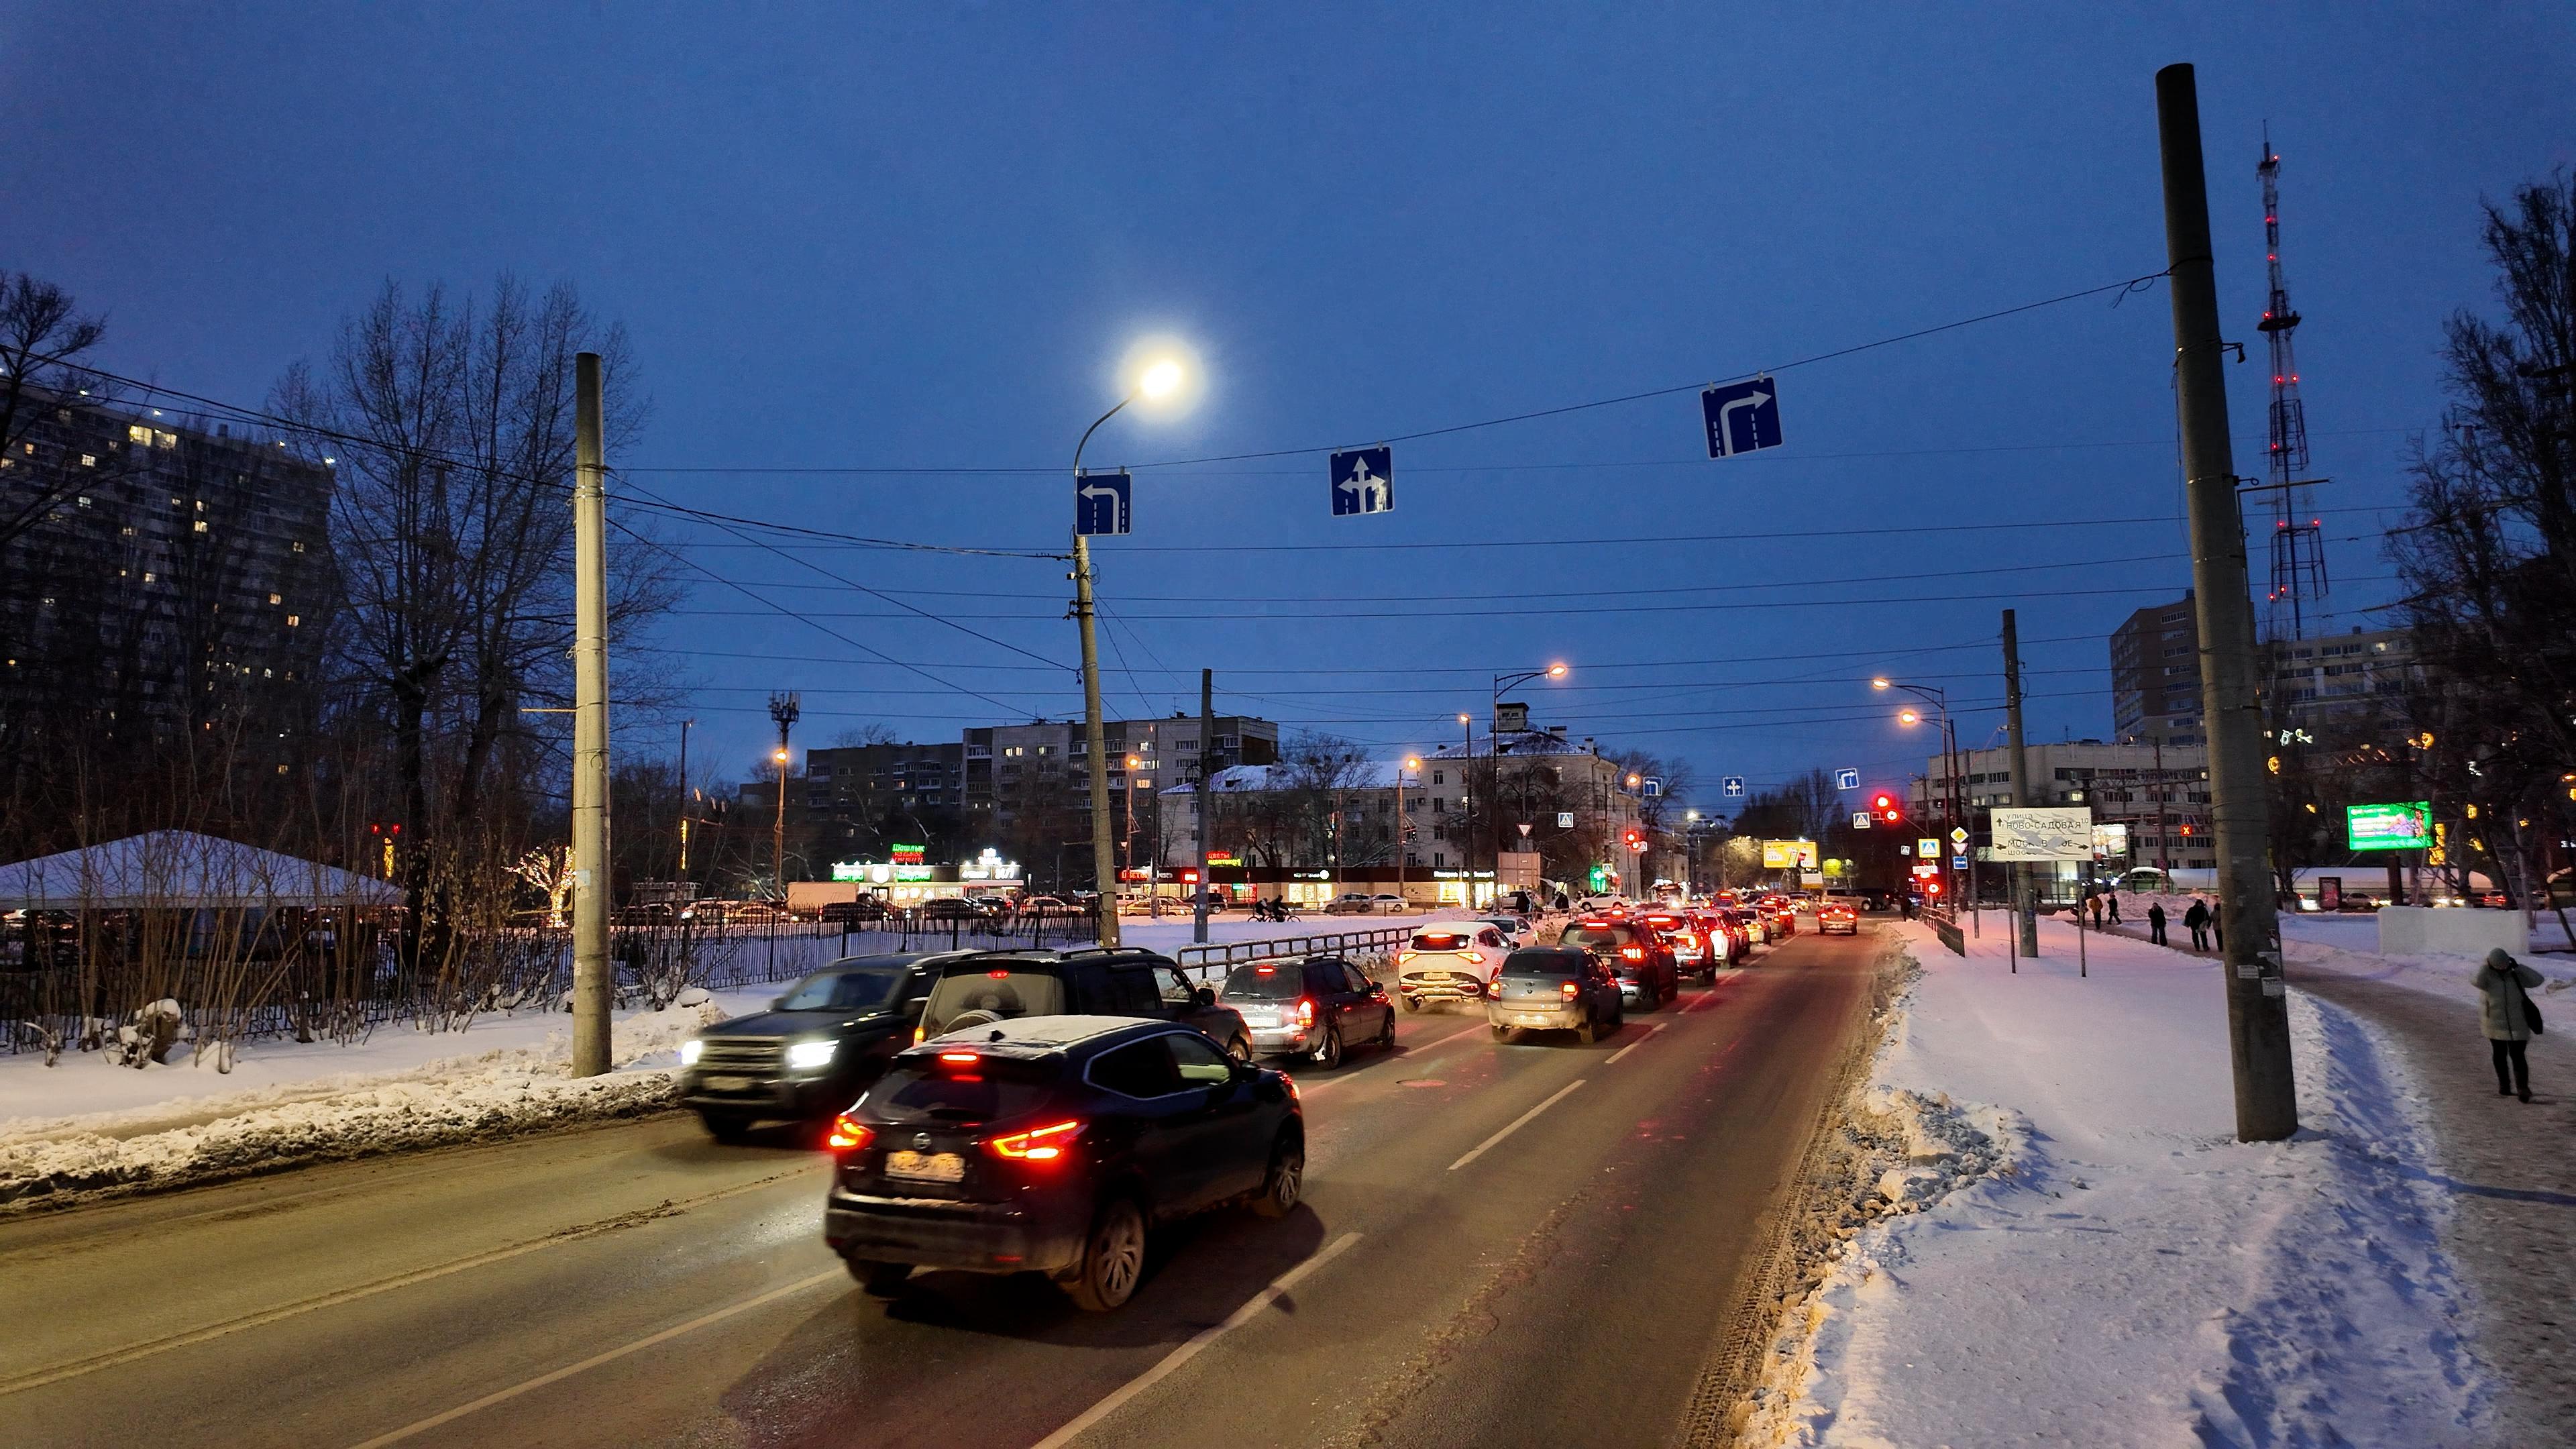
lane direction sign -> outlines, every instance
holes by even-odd
[[[1331,507],[1333,516],[1351,516],[1393,511],[1391,447],[1381,446],[1332,453],[1330,461]]]
[[[1774,381],[1766,376],[1742,382],[1710,386],[1701,396],[1710,458],[1723,458],[1780,445],[1782,438]]]
[[[1839,791],[1857,790],[1860,786],[1859,771],[1853,768],[1835,770],[1835,788]]]
[[[1742,798],[1746,792],[1745,776],[1722,776],[1721,781],[1721,795],[1728,798]]]
[[[1085,472],[1076,476],[1076,507],[1074,532],[1078,535],[1124,535],[1130,532],[1132,479],[1126,470],[1103,473]]]

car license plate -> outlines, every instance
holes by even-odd
[[[1280,1024],[1277,1012],[1248,1011],[1243,1014],[1247,1024],[1264,1027],[1272,1027]]]
[[[1542,1026],[1549,1024],[1554,1019],[1551,1013],[1515,1013],[1512,1018],[1516,1024]]]
[[[715,1075],[705,1078],[706,1089],[716,1092],[738,1092],[750,1090],[753,1085],[752,1079],[743,1076],[727,1075]]]
[[[925,1153],[908,1150],[889,1152],[885,1165],[886,1175],[918,1180],[955,1183],[963,1179],[963,1157],[956,1153]]]

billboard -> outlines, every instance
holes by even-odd
[[[2093,818],[2089,807],[2070,807],[1997,807],[1991,812],[1993,846],[1985,858],[2008,862],[2032,862],[2093,859]]]
[[[2352,851],[2422,849],[2435,845],[2428,801],[2353,805],[2346,806],[2348,847]]]
[[[1762,862],[1765,869],[1813,868],[1818,862],[1818,850],[1814,840],[1766,840],[1762,842]]]
[[[2129,855],[2129,826],[2125,823],[2096,824],[2093,828],[2093,859],[2106,860]]]

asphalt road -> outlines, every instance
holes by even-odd
[[[1355,1052],[1338,1072],[1299,1071],[1311,1136],[1305,1205],[1282,1222],[1222,1214],[1165,1233],[1140,1296],[1116,1315],[1084,1315],[1043,1282],[924,1273],[891,1305],[859,1294],[818,1236],[826,1159],[789,1141],[719,1148],[683,1116],[309,1171],[0,1224],[0,1417],[14,1442],[59,1445],[815,1445],[1640,1445],[1673,1443],[1758,1248],[1763,1211],[1787,1186],[1841,1055],[1865,1019],[1875,940],[1801,935],[1590,1048],[1565,1037],[1499,1046],[1476,1015],[1405,1014],[1394,1053]]]

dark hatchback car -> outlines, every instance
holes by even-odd
[[[907,1051],[832,1127],[835,1171],[825,1210],[825,1239],[870,1293],[891,1297],[915,1267],[1050,1276],[1085,1310],[1114,1310],[1136,1292],[1151,1226],[1215,1207],[1244,1202],[1266,1216],[1285,1216],[1299,1201],[1305,1149],[1302,1115],[1292,1084],[1280,1073],[1229,1059],[1195,1031],[1122,1017],[1032,1017],[953,1033]]]
[[[1347,1046],[1365,1042],[1390,1049],[1395,1045],[1395,1009],[1384,988],[1341,958],[1318,956],[1299,962],[1259,962],[1237,966],[1228,976],[1220,1000],[1237,1010],[1251,1033],[1255,1052],[1302,1055],[1327,1071],[1341,1063]]]
[[[1583,948],[1561,947],[1526,947],[1509,955],[1498,974],[1486,1003],[1488,1022],[1497,1041],[1511,1041],[1523,1030],[1572,1030],[1586,1045],[1624,1024],[1623,989],[1602,957]]]
[[[1061,1015],[1131,1016],[1158,1019],[1198,1028],[1236,1058],[1250,1062],[1253,1052],[1251,1034],[1236,1009],[1218,1003],[1214,990],[1192,983],[1169,957],[1138,949],[1107,950],[1096,947],[1069,951],[1030,950],[969,952],[945,956],[913,1040],[917,1041],[969,1027],[997,1024],[1025,1017]]]
[[[1627,998],[1644,1011],[1653,1011],[1678,994],[1678,969],[1671,950],[1651,927],[1640,922],[1595,919],[1573,922],[1564,929],[1558,945],[1585,950],[1601,957],[1618,981]]]
[[[908,1044],[941,965],[961,952],[847,956],[793,984],[768,1010],[709,1026],[681,1045],[678,1096],[720,1141],[738,1141],[757,1121],[826,1119],[850,1102]]]

